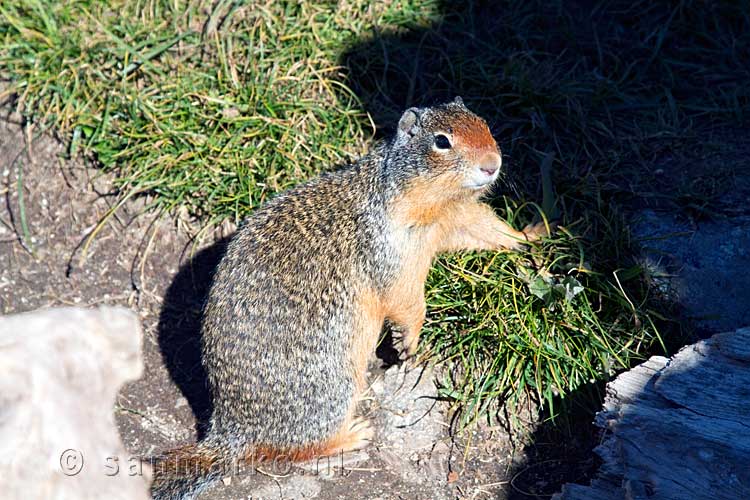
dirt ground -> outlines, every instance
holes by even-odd
[[[124,443],[133,455],[146,456],[196,439],[205,423],[207,408],[198,359],[197,329],[201,301],[231,227],[221,228],[196,239],[197,225],[183,217],[158,217],[144,212],[148,199],[131,200],[116,208],[110,178],[81,161],[66,161],[64,146],[49,136],[26,126],[5,107],[0,122],[0,311],[3,315],[52,306],[118,304],[137,310],[145,330],[145,375],[122,389],[114,412]],[[393,366],[385,370],[383,361],[374,358],[370,375],[371,386],[362,409],[375,420],[378,432],[375,444],[363,452],[345,458],[344,466],[328,470],[297,469],[283,475],[261,471],[231,478],[209,490],[203,498],[383,498],[436,499],[447,498],[548,498],[563,481],[584,482],[596,465],[589,452],[598,435],[584,436],[583,443],[536,442],[531,448],[514,450],[503,429],[483,427],[461,438],[450,438],[447,408],[436,400],[431,376],[417,368]],[[668,234],[676,223],[684,225],[694,242],[702,227],[709,227],[709,240],[726,229],[740,231],[735,241],[750,234],[746,205],[750,188],[746,134],[733,137],[728,151],[716,150],[704,160],[725,166],[727,157],[736,167],[726,174],[730,196],[723,197],[719,219],[706,223],[682,217],[671,224],[651,221],[647,226]],[[652,168],[655,188],[667,190],[680,179],[683,185],[703,182],[704,169],[691,173],[685,162],[666,157]],[[670,253],[670,262],[657,261],[668,272],[678,276],[685,265],[702,265],[701,255],[714,251],[710,244],[683,255],[679,250],[688,246],[643,230],[642,237],[672,243],[651,245]],[[733,245],[720,263],[731,283],[738,285],[730,302],[746,312],[748,299],[738,284],[747,282],[747,268],[725,266],[727,259],[743,267],[749,257],[745,245]],[[727,283],[717,281],[714,287],[719,305]],[[681,207],[666,207],[673,219]]]

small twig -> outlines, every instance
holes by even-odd
[[[264,470],[257,466],[256,471],[261,474],[272,478],[275,480],[282,479],[288,477],[292,475],[293,474],[289,473],[285,475],[277,475]]]
[[[346,466],[342,469],[346,471],[365,472],[379,472],[385,469],[381,468],[376,468],[354,467],[346,467]]]
[[[35,256],[31,234],[27,223],[23,189],[23,173],[22,162],[19,162],[17,168],[17,193],[18,199],[19,215],[23,236],[21,240],[22,246],[31,254]],[[25,128],[25,139],[27,156],[31,165],[33,165],[33,157],[31,147],[31,134],[32,124],[27,124]]]

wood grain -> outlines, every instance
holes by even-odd
[[[596,417],[596,424],[605,430],[604,441],[595,451],[604,460],[597,476],[589,486],[566,484],[555,500],[619,499],[750,499],[750,327],[725,333],[686,347],[672,358],[654,357],[634,369],[624,373],[608,385],[604,408]]]

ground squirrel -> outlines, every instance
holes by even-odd
[[[500,151],[485,122],[457,100],[437,107],[407,109],[400,118],[395,136],[380,144],[352,166],[322,175],[273,199],[255,212],[233,237],[216,271],[204,311],[202,330],[204,364],[214,409],[206,439],[165,454],[155,464],[154,498],[192,498],[208,483],[231,470],[238,460],[253,461],[281,456],[298,462],[367,446],[374,433],[369,423],[355,414],[356,400],[364,388],[368,358],[375,348],[386,319],[400,331],[406,352],[413,355],[425,316],[424,282],[433,259],[437,253],[468,249],[515,249],[547,232],[543,223],[517,231],[498,218],[490,207],[478,200],[497,179],[501,166]]]

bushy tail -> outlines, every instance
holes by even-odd
[[[151,459],[154,476],[151,491],[154,500],[192,500],[211,484],[226,476],[239,475],[250,472],[258,465],[272,463],[275,467],[284,468],[290,463],[302,462],[331,454],[328,446],[315,445],[287,450],[273,449],[266,447],[233,447],[210,440],[205,440],[196,444],[186,445],[169,451]]]
[[[188,500],[193,499],[204,489],[214,482],[231,473],[229,469],[234,461],[228,448],[212,444],[204,441],[196,444],[186,445],[169,451],[151,459],[154,476],[151,491],[154,500]]]

